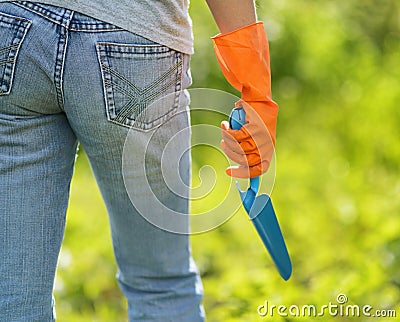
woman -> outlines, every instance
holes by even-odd
[[[141,174],[136,170],[144,157],[139,152],[150,133],[154,136],[146,160],[146,178],[161,202],[181,213],[188,214],[188,188],[181,196],[172,192],[163,184],[162,171],[176,171],[178,164],[169,164],[162,170],[161,158],[162,150],[170,137],[189,126],[186,89],[190,84],[189,59],[193,51],[191,23],[188,13],[188,0],[153,1],[45,0],[36,2],[0,0],[0,321],[54,321],[52,292],[57,260],[63,236],[70,184],[78,141],[86,151],[108,211],[115,255],[118,266],[118,283],[128,301],[130,321],[203,321],[202,290],[199,274],[191,257],[188,234],[176,234],[151,225],[132,203],[127,192],[124,175],[134,181]],[[256,19],[253,0],[235,0],[227,1],[207,0],[220,30],[224,34],[255,23]],[[247,161],[248,151],[236,153],[238,142],[233,139],[223,147],[248,172]],[[134,131],[136,145],[131,147],[127,169],[123,169],[124,144],[129,131]],[[189,184],[190,162],[189,154],[183,154],[179,167],[183,182]],[[262,156],[253,149],[250,173],[261,172]],[[176,151],[184,151],[191,145],[188,135],[175,142]],[[143,200],[149,197],[147,190],[138,185],[133,192]]]

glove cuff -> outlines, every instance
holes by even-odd
[[[242,99],[249,101],[272,101],[270,66],[268,41],[263,22],[257,22],[226,34],[221,34],[212,38],[217,59],[224,75],[228,82],[242,94]]]
[[[222,37],[226,37],[228,36],[235,33],[239,33],[248,32],[248,31],[253,32],[252,29],[257,28],[257,25],[262,25],[262,28],[264,28],[262,20],[257,22],[253,23],[239,28],[232,31],[226,33],[222,33],[218,34],[211,38],[214,40]]]

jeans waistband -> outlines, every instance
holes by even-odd
[[[67,29],[73,31],[100,31],[119,30],[123,29],[114,25],[88,16],[75,11],[64,8],[40,3],[24,1],[14,1],[13,3],[28,10],[37,14],[57,24],[62,26]]]

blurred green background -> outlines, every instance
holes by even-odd
[[[400,2],[395,0],[334,1],[323,0],[271,1],[263,0],[257,2],[259,19],[264,20],[270,42],[274,98],[280,105],[277,140],[277,175],[273,195],[274,203],[293,261],[293,277],[287,282],[281,280],[244,212],[240,211],[224,225],[208,233],[192,236],[193,252],[203,277],[205,292],[204,302],[209,322],[258,321],[266,320],[281,321],[310,320],[298,317],[260,317],[256,309],[267,301],[272,305],[325,305],[336,302],[336,296],[341,293],[348,295],[348,304],[370,305],[375,309],[395,309],[400,317],[400,82]],[[66,234],[60,258],[55,290],[58,321],[126,321],[126,303],[118,288],[114,277],[116,270],[112,251],[106,212],[83,151],[78,156],[72,187]],[[216,62],[209,37],[218,32],[204,1],[192,0],[191,10],[194,26],[196,52],[192,59],[193,88],[204,87],[224,90],[236,94],[222,76]],[[353,319],[325,314],[321,321],[349,321]],[[359,318],[366,321],[390,321],[390,319]],[[194,169],[198,168],[198,159],[194,157]]]

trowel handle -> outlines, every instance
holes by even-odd
[[[240,106],[233,108],[230,114],[229,120],[230,128],[234,130],[239,130],[246,122],[245,118],[246,114],[244,109]],[[250,188],[255,192],[253,193],[257,194],[259,186],[260,178],[258,177],[253,177],[255,178],[250,178]]]
[[[246,122],[245,118],[246,114],[243,108],[244,107],[239,106],[234,108],[233,108],[230,114],[229,118],[229,122],[231,129],[235,130],[239,130]]]

